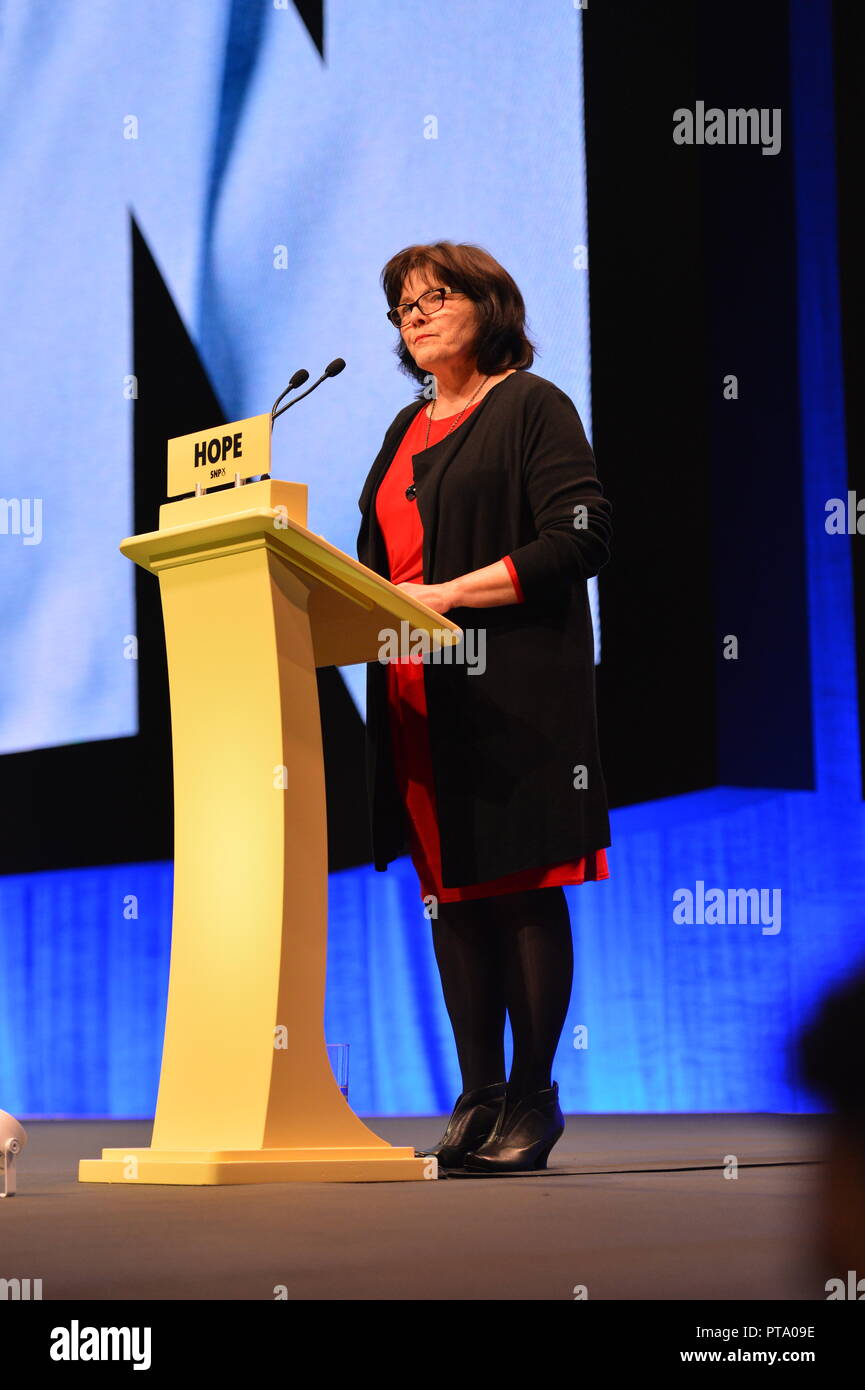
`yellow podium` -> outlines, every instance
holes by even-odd
[[[316,667],[377,660],[381,629],[424,631],[431,646],[459,643],[462,630],[306,528],[307,488],[302,484],[266,479],[165,504],[160,510],[159,530],[122,541],[120,551],[159,578],[167,645],[173,747],[175,830],[173,926],[165,1039],[151,1148],[103,1149],[102,1158],[80,1161],[79,1181],[202,1185],[294,1181],[394,1181],[437,1177],[436,1161],[388,1144],[356,1116],[338,1087],[328,1060],[324,1032],[328,870],[324,771]]]

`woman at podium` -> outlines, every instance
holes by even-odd
[[[359,560],[465,630],[449,661],[436,654],[367,665],[367,766],[374,862],[379,871],[408,849],[431,920],[434,949],[459,1060],[463,1087],[435,1153],[440,1165],[494,1173],[542,1168],[565,1126],[551,1067],[571,998],[574,946],[564,885],[608,878],[609,813],[596,730],[593,632],[586,583],[609,558],[611,514],[577,410],[559,386],[529,371],[534,359],[521,292],[508,272],[479,246],[441,242],[406,248],[388,262],[381,274],[400,367],[423,387],[391,423],[360,495]],[[512,1027],[513,1060],[506,1080],[504,1050],[506,1011]]]

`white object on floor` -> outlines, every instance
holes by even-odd
[[[0,1109],[0,1169],[4,1177],[3,1186],[0,1197],[10,1197],[16,1194],[16,1157],[27,1144],[27,1134],[23,1127],[11,1114]]]

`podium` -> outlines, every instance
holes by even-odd
[[[101,1159],[81,1159],[79,1181],[196,1185],[304,1181],[391,1181],[437,1178],[436,1160],[387,1143],[356,1116],[336,1083],[326,1052],[324,1013],[327,930],[327,836],[324,770],[316,667],[376,660],[382,629],[424,631],[432,647],[458,643],[462,630],[306,528],[307,488],[300,484],[267,479],[168,503],[160,508],[159,530],[123,540],[120,551],[159,579],[165,626],[171,709],[175,813],[174,899],[168,1000],[161,1072],[151,1147],[103,1150]]]

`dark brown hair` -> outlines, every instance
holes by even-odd
[[[478,371],[486,375],[495,375],[510,368],[530,368],[538,349],[528,336],[525,325],[525,306],[521,292],[512,277],[488,252],[479,246],[441,241],[437,243],[412,245],[391,258],[381,272],[381,282],[389,308],[395,308],[402,300],[402,287],[409,274],[416,270],[431,272],[432,286],[440,283],[467,295],[475,304],[479,328],[475,348]],[[430,373],[418,366],[401,335],[395,349],[402,371],[426,386]]]

